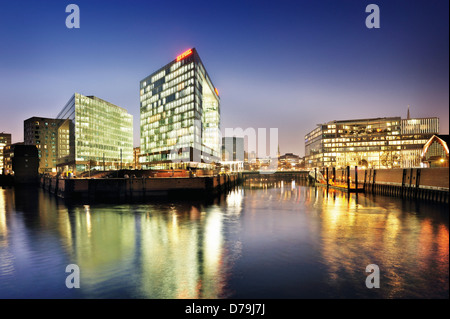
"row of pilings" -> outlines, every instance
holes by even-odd
[[[342,169],[330,168],[315,169],[316,181],[319,179],[317,176],[319,172],[324,180],[324,185],[341,185],[343,191],[349,191],[362,188],[364,193],[398,197],[408,199],[424,200],[443,203],[448,203],[449,195],[449,167],[419,168],[405,168],[383,169],[361,169],[356,166],[352,168],[348,166]]]

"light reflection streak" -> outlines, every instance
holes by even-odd
[[[3,245],[3,241],[7,241],[8,230],[6,218],[6,203],[5,199],[4,190],[0,189],[0,236],[1,234],[0,241],[0,245]]]
[[[6,190],[0,189],[0,276],[9,276],[14,274],[14,257],[9,248],[8,234],[7,207],[7,202],[5,194]],[[1,277],[0,280],[1,283]]]
[[[84,205],[84,209],[86,214],[86,224],[88,237],[92,236],[91,235],[92,229],[91,219],[90,210],[90,206],[88,205]]]

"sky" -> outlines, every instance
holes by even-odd
[[[55,117],[74,93],[94,95],[126,109],[134,116],[134,145],[139,147],[139,81],[174,59],[188,48],[196,48],[221,98],[221,128],[267,128],[278,128],[280,152],[304,155],[304,136],[320,123],[336,120],[398,116],[405,118],[409,104],[412,117],[440,117],[440,134],[449,133],[449,0],[389,1],[370,0],[238,1],[115,1],[80,0],[62,1],[0,1],[0,132],[12,133],[13,142],[23,141],[23,121],[32,116]],[[80,7],[80,29],[67,29],[65,7],[72,2]],[[380,29],[366,28],[366,5],[376,3],[380,9]]]

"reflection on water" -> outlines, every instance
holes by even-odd
[[[350,195],[341,192],[305,186],[301,180],[254,179],[246,182],[244,186],[212,201],[182,202],[155,202],[148,204],[66,206],[63,202],[37,189],[0,189],[0,297],[46,298],[291,298],[448,298],[448,269],[449,239],[447,206],[402,201],[394,198]],[[66,289],[65,284],[65,266],[76,263],[81,269],[81,289]],[[365,266],[377,263],[381,272],[381,288],[368,290],[365,286]]]

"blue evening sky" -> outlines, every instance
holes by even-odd
[[[13,142],[23,141],[23,120],[32,116],[55,117],[74,92],[96,96],[127,109],[134,117],[134,145],[139,146],[139,81],[175,58],[179,54],[192,46],[197,49],[214,84],[220,90],[222,127],[261,128],[278,127],[281,151],[304,155],[304,135],[320,123],[342,119],[396,116],[406,117],[407,104],[411,105],[411,115],[415,117],[439,117],[441,134],[449,133],[449,0],[407,1],[352,0],[258,1],[117,1],[76,0],[68,1],[6,1],[0,0],[0,131],[13,133]],[[69,29],[65,27],[66,5],[76,3],[81,9],[81,29]],[[381,29],[367,29],[365,6],[370,3],[378,4],[381,11]]]

